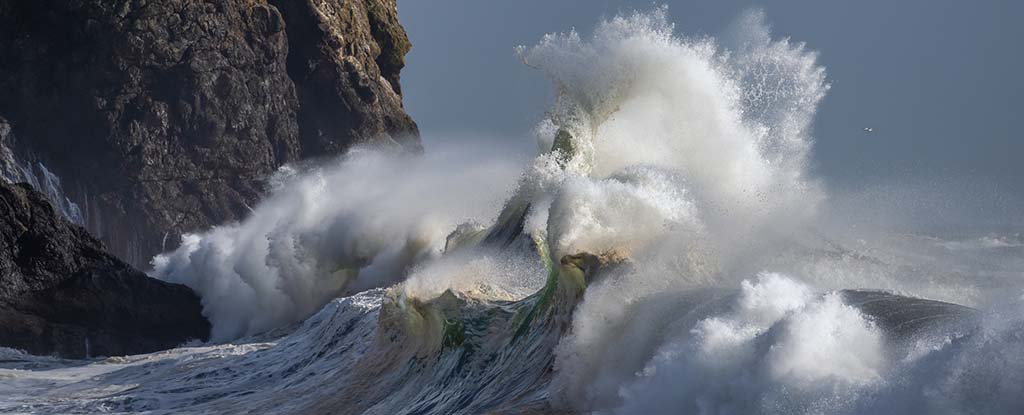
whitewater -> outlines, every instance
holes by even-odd
[[[150,276],[194,288],[213,327],[212,339],[157,353],[70,361],[0,348],[0,413],[354,413],[376,414],[585,413],[614,414],[1007,414],[1024,413],[1024,242],[1020,229],[965,225],[955,231],[941,222],[908,230],[892,212],[830,189],[813,174],[813,117],[830,89],[825,70],[805,44],[773,37],[761,11],[740,16],[731,30],[716,37],[682,35],[669,21],[664,7],[604,19],[587,35],[572,31],[545,35],[535,46],[515,48],[521,61],[553,84],[553,101],[535,128],[538,152],[520,157],[507,149],[464,143],[437,145],[420,155],[361,147],[329,162],[284,167],[270,180],[271,194],[244,220],[183,237],[178,248],[154,258]]]

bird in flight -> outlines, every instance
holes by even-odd
[[[865,127],[864,126],[863,131],[869,133],[871,133],[875,130],[871,127]]]

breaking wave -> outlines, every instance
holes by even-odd
[[[70,366],[14,355],[15,369],[0,369],[0,375],[21,379],[0,401],[0,410],[321,413],[690,413],[711,414],[924,413],[1019,413],[1024,407],[1024,304],[1019,233],[994,233],[981,239],[928,237],[851,222],[841,205],[808,171],[814,113],[828,89],[824,70],[803,44],[771,37],[760,11],[741,16],[733,31],[717,39],[678,35],[662,7],[652,11],[620,15],[599,23],[591,35],[570,32],[547,35],[535,46],[516,49],[522,61],[552,80],[556,100],[536,129],[541,152],[525,166],[450,147],[418,157],[357,150],[333,164],[281,173],[276,191],[243,222],[184,237],[182,247],[155,259],[152,276],[189,285],[199,292],[220,343]],[[16,371],[34,365],[53,369],[51,378],[18,378]]]
[[[214,340],[228,340],[290,324],[310,316],[333,298],[399,282],[411,266],[439,255],[452,228],[465,221],[490,222],[520,170],[517,161],[480,148],[469,150],[439,149],[423,156],[357,150],[326,166],[286,167],[272,179],[273,195],[255,207],[250,216],[239,223],[217,227],[205,233],[183,235],[180,248],[154,258],[152,277],[189,285],[201,295],[205,313],[213,325]]]

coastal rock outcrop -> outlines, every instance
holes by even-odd
[[[190,340],[207,340],[211,324],[202,316],[199,298],[187,287],[153,279],[104,251],[103,246],[84,229],[71,223],[55,211],[43,195],[27,184],[9,184],[0,182],[0,346],[21,349],[34,354],[53,354],[73,358],[144,353],[173,347]]]
[[[32,1],[0,0],[0,110],[19,139],[14,153],[31,153],[61,180],[68,199],[80,208],[84,226],[122,259],[143,268],[153,255],[176,245],[180,234],[243,218],[265,190],[264,179],[283,164],[311,157],[332,156],[362,142],[420,150],[417,126],[402,108],[398,75],[410,43],[398,22],[395,0],[120,0]]]

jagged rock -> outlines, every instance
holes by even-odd
[[[14,146],[14,137],[9,122],[0,115],[0,176],[7,181],[22,182],[24,178],[24,174],[21,167],[16,159],[16,157],[10,149]]]
[[[152,279],[104,251],[102,245],[84,229],[69,222],[55,212],[44,196],[26,184],[11,185],[0,181],[0,346],[16,348],[37,354],[54,354],[73,358],[144,353],[173,347],[190,339],[207,340],[211,326],[202,315],[199,298],[187,287]]]
[[[414,151],[419,149],[417,126],[403,111],[398,80],[409,43],[397,20],[395,0],[313,1],[221,0],[48,0],[34,1],[0,0],[0,113],[7,117],[23,148],[15,152],[29,151],[62,179],[66,193],[82,210],[86,226],[120,257],[140,267],[154,254],[174,247],[180,234],[243,218],[264,190],[263,179],[283,163],[342,152],[357,142],[397,144]]]
[[[335,154],[348,148],[352,143],[375,139],[382,139],[416,150],[420,148],[416,124],[402,109],[399,79],[410,44],[398,20],[394,0],[375,0],[357,1],[335,0],[320,1],[306,0],[270,0],[283,14],[288,30],[288,72],[297,89],[299,100],[299,129],[304,156]]]

